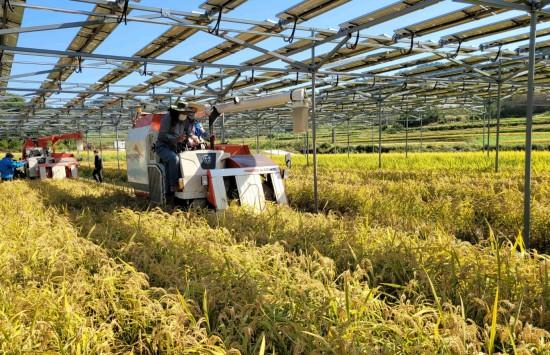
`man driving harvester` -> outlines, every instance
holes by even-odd
[[[178,152],[182,150],[191,149],[195,149],[204,143],[200,137],[204,135],[204,131],[198,122],[195,118],[195,114],[202,106],[195,103],[178,102],[177,104],[171,107],[161,120],[159,132],[157,140],[155,144],[155,151],[164,163],[166,168],[166,189],[168,197],[173,196],[176,191],[180,190],[178,186],[178,180],[180,177]]]

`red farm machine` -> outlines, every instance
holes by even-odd
[[[82,146],[82,133],[71,133],[47,136],[38,138],[29,138],[25,139],[22,148],[22,158],[27,160],[26,175],[30,178],[35,178],[46,179],[51,178],[55,179],[74,178],[78,177],[78,162],[72,153],[59,153],[55,152],[55,144],[60,141],[65,140],[77,140],[77,146]]]
[[[274,161],[264,156],[252,153],[247,145],[215,144],[212,137],[209,147],[204,149],[182,151],[178,153],[180,162],[180,191],[175,192],[175,198],[190,204],[209,205],[217,210],[222,210],[228,207],[231,200],[238,200],[240,204],[250,206],[258,210],[264,210],[266,202],[270,200],[278,204],[287,205],[287,200],[283,179],[285,174]],[[165,204],[165,168],[153,149],[158,133],[163,114],[140,113],[128,133],[126,148],[128,182],[134,187],[137,195],[148,196],[153,203]],[[212,106],[205,104],[200,115],[208,116],[211,135],[215,120],[222,114],[279,106],[292,103],[295,125],[303,126],[307,118],[308,108],[304,89],[289,92],[264,96],[242,101],[237,100]]]

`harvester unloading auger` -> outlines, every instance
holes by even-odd
[[[267,200],[284,205],[288,204],[283,181],[284,173],[275,162],[265,156],[251,153],[248,145],[215,144],[212,138],[209,147],[205,149],[182,151],[178,153],[180,161],[180,191],[175,191],[175,198],[190,203],[196,202],[200,205],[208,204],[217,210],[227,209],[231,200],[237,199],[241,205],[246,205],[263,211]],[[141,113],[136,119],[133,128],[129,130],[126,145],[127,169],[128,181],[135,190],[137,195],[148,196],[153,203],[165,204],[165,167],[153,149],[153,145],[157,138],[162,114]],[[256,110],[292,104],[295,131],[303,131],[307,128],[308,106],[304,88],[288,92],[269,95],[246,100],[236,100],[211,106],[207,104],[203,106],[203,113],[208,115],[210,133],[214,138],[213,131],[214,123],[219,116],[225,113],[232,113]]]

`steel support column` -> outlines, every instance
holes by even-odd
[[[88,139],[88,130],[85,131],[85,136],[87,152],[87,163],[89,169],[90,167],[90,147]]]
[[[117,168],[119,176],[120,176],[120,169],[119,150],[119,138],[118,125],[118,121],[116,125],[115,123],[115,130],[116,148],[117,167]]]
[[[420,117],[420,153],[422,153],[423,149],[423,114],[421,114]]]
[[[103,158],[102,151],[102,126],[100,126],[98,130],[99,136],[99,149],[101,158]]]
[[[347,156],[349,160],[350,154],[350,120],[348,117],[347,124]]]
[[[378,168],[381,169],[382,167],[382,155],[381,157],[382,151],[381,143],[382,133],[382,120],[381,115],[382,107],[381,109],[382,102],[380,96],[377,101],[378,117]]]
[[[499,168],[500,136],[500,129],[501,107],[501,94],[502,88],[501,69],[499,64],[499,70],[497,86],[496,110],[496,140],[495,147],[496,151],[495,162],[495,172],[499,173]]]
[[[482,152],[485,152],[486,146],[486,125],[487,111],[487,107],[485,103],[484,105],[484,111],[482,115]]]
[[[532,127],[533,115],[534,93],[535,61],[536,31],[537,15],[534,1],[533,3],[532,1],[530,15],[530,27],[529,50],[528,73],[527,96],[526,129],[525,154],[525,167],[524,190],[524,195],[523,238],[526,248],[530,249],[530,233],[531,211],[531,175],[532,153]]]
[[[491,98],[489,98],[487,105],[487,155],[489,158],[490,152],[490,132],[492,113],[491,105],[492,103]]]
[[[311,103],[312,101],[311,113],[312,131],[313,165],[313,187],[314,209],[315,212],[318,212],[319,208],[318,193],[318,173],[317,168],[318,168],[316,140],[316,77],[315,58],[315,42],[311,48],[312,62],[312,69],[311,73],[312,79],[311,83],[312,87],[312,96]]]
[[[405,134],[406,132],[405,139],[405,157],[408,158],[408,140],[409,116],[408,111],[405,112],[406,117]]]
[[[371,143],[372,153],[375,153],[374,135],[374,117],[371,121]]]
[[[259,154],[259,117],[260,116],[256,115],[256,153]]]

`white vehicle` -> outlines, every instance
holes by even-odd
[[[246,145],[211,144],[209,148],[179,152],[181,177],[179,181],[180,191],[175,192],[175,197],[180,200],[208,204],[217,210],[222,210],[228,208],[230,200],[238,200],[240,204],[250,206],[258,210],[263,210],[267,200],[284,205],[288,204],[283,179],[285,173],[271,160],[263,155],[252,154]],[[165,204],[165,167],[153,149],[153,145],[156,141],[163,114],[140,113],[134,122],[134,127],[129,130],[126,143],[126,152],[128,181],[135,190],[137,195],[149,196],[150,201],[161,204]],[[205,105],[203,110],[210,118],[210,128],[218,116],[224,113],[245,111],[294,103],[295,115],[307,116],[307,105],[305,101],[305,91],[301,89],[288,93],[270,95],[245,101],[237,101],[213,106]]]

